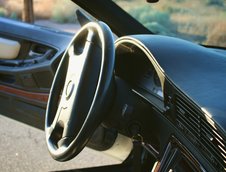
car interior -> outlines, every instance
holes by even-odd
[[[51,157],[58,161],[68,161],[76,156],[87,146],[121,161],[121,164],[81,169],[71,169],[75,171],[150,171],[156,172],[175,171],[189,172],[194,171],[225,171],[226,167],[225,129],[226,95],[225,85],[226,81],[226,48],[208,47],[196,44],[182,39],[166,36],[155,35],[123,10],[113,1],[98,0],[94,1],[82,0],[71,0],[82,8],[75,13],[82,28],[75,34],[4,18],[0,17],[0,113],[4,115],[45,131],[47,147]],[[89,17],[87,13],[91,14],[96,20]]]

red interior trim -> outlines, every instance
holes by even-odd
[[[45,93],[37,93],[26,91],[20,90],[16,88],[8,87],[10,86],[0,85],[0,92],[8,93],[17,95],[18,96],[22,96],[20,97],[27,98],[33,100],[40,101],[44,103],[47,103],[49,94]]]

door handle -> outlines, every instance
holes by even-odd
[[[22,66],[35,64],[44,62],[45,60],[49,60],[54,56],[55,52],[53,49],[50,49],[48,50],[42,55],[33,59],[17,60],[0,60],[0,65],[7,66],[15,67],[15,66],[19,67],[17,66]]]

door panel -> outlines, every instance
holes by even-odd
[[[0,18],[0,38],[1,38],[16,42],[21,46],[18,55],[13,59],[0,59],[0,114],[2,114],[12,118],[26,123],[35,127],[43,129],[44,125],[45,111],[49,92],[53,77],[60,59],[71,39],[73,35],[68,33],[62,32],[47,28],[28,24],[21,22],[3,18]]]

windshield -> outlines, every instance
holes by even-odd
[[[156,34],[178,37],[200,44],[221,47],[226,47],[226,0],[200,0],[202,1],[194,0],[161,0],[157,3],[148,3],[144,0],[114,0],[114,2],[127,12],[151,31]]]

